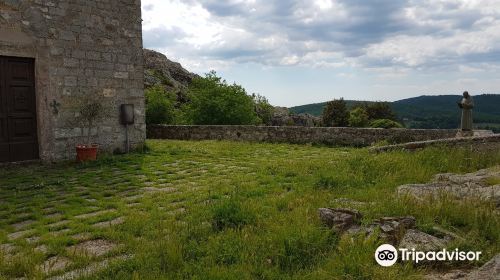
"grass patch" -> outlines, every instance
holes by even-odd
[[[254,223],[256,219],[256,215],[248,209],[244,208],[239,200],[232,198],[230,199],[226,199],[224,200],[213,208],[213,213],[212,224],[213,228],[217,231],[223,230],[227,228],[234,228],[238,229],[248,224]]]
[[[37,267],[51,256],[64,256],[72,261],[72,266],[53,275],[85,266],[97,261],[125,254],[134,255],[130,260],[111,262],[110,267],[86,279],[415,279],[420,277],[425,269],[399,264],[389,268],[382,268],[373,261],[373,253],[378,241],[361,238],[340,238],[321,225],[316,211],[321,207],[339,207],[338,198],[369,203],[355,205],[364,216],[363,223],[385,216],[414,215],[420,230],[435,234],[435,225],[456,233],[464,238],[450,245],[484,252],[478,267],[500,251],[500,221],[494,204],[478,201],[468,201],[460,204],[445,198],[424,203],[395,196],[395,189],[402,184],[427,182],[437,173],[466,173],[500,164],[500,153],[472,154],[467,149],[429,148],[411,153],[398,151],[375,154],[365,149],[341,148],[307,145],[239,143],[220,141],[147,141],[148,152],[117,156],[111,155],[93,163],[84,164],[62,163],[49,166],[37,165],[0,169],[0,243],[16,247],[12,253],[0,252],[0,279],[23,277],[38,279],[45,277]],[[68,247],[79,243],[82,236],[87,240],[104,239],[119,245],[116,249],[98,258],[74,257],[67,251]],[[28,230],[27,235],[11,240],[8,236],[16,232],[15,225],[28,220],[34,221],[21,230]],[[100,228],[93,225],[123,217],[123,224]],[[105,210],[103,214],[87,217],[81,215]],[[489,185],[499,184],[495,179],[490,179]],[[47,252],[38,251],[43,244]],[[446,267],[457,267],[452,263]]]
[[[500,185],[500,177],[491,177],[486,180],[486,182],[489,186]]]

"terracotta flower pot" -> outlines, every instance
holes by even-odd
[[[77,157],[77,161],[79,162],[94,161],[97,159],[97,155],[98,145],[90,145],[92,146],[84,145],[77,145],[76,147]]]

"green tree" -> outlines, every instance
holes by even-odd
[[[367,113],[365,109],[361,107],[357,107],[350,111],[349,116],[349,126],[354,127],[364,127],[368,126],[369,122],[369,118]]]
[[[258,94],[252,94],[252,96],[257,116],[260,120],[260,122],[266,125],[270,125],[274,110],[274,106],[270,105],[266,97],[262,96]]]
[[[174,106],[176,98],[175,94],[170,93],[165,90],[161,85],[157,85],[146,89],[145,93],[146,101],[146,124],[172,124],[175,119],[175,111]]]
[[[254,103],[252,97],[247,94],[244,88],[239,85],[235,84],[230,85],[224,80],[217,76],[216,71],[212,71],[204,77],[195,78],[189,87],[189,91],[191,99],[190,110],[190,117],[193,123],[199,125],[243,125],[254,124],[258,122],[258,118],[255,112]]]
[[[349,113],[347,109],[347,105],[343,98],[339,99],[328,102],[325,107],[323,111],[322,117],[322,121],[324,126],[333,127],[344,127],[348,125],[349,119]]]
[[[370,120],[387,119],[395,121],[397,121],[396,115],[393,111],[388,102],[373,102],[371,103],[366,103],[364,104],[364,108],[366,111]]]

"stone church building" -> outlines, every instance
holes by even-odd
[[[70,124],[76,113],[68,106],[74,100],[86,95],[95,95],[109,106],[109,116],[92,131],[93,142],[98,143],[101,151],[112,152],[125,150],[125,126],[120,124],[120,105],[125,104],[134,104],[135,123],[129,127],[129,136],[132,146],[143,145],[146,136],[145,111],[143,85],[143,70],[141,4],[140,0],[0,0],[0,163],[38,159],[47,162],[74,158],[76,144],[84,144],[85,129]]]

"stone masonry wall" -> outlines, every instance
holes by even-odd
[[[75,145],[83,142],[84,129],[68,122],[75,116],[75,112],[69,109],[71,101],[84,95],[97,94],[109,107],[110,116],[93,131],[94,141],[106,151],[124,150],[125,140],[125,129],[119,122],[119,104],[135,104],[136,124],[130,128],[130,138],[133,146],[142,145],[145,139],[145,112],[143,86],[143,71],[141,5],[140,0],[4,0],[0,3],[0,55],[35,58],[36,99],[38,126],[38,138],[41,160],[48,161],[73,158]]]
[[[295,143],[299,144],[308,143],[315,143],[333,145],[358,146],[367,146],[379,141],[385,140],[391,143],[399,143],[455,137],[457,130],[421,129],[383,129],[361,128],[313,127],[278,127],[256,126],[180,126],[158,125],[152,125],[147,127],[147,137],[151,139],[203,140],[220,140],[243,141],[274,142]]]

